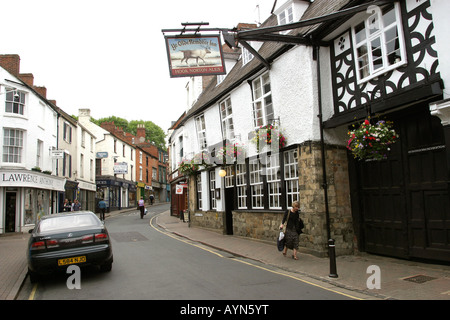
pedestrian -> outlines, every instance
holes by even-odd
[[[106,203],[103,199],[99,201],[98,206],[100,210],[100,220],[103,221],[105,220],[105,213],[106,209],[107,205],[106,207]]]
[[[72,207],[72,211],[80,211],[81,207],[81,205],[78,200],[79,199],[75,199],[73,204]]]
[[[299,244],[299,236],[302,232],[301,230],[304,226],[303,222],[299,215],[300,212],[299,207],[299,201],[293,201],[291,209],[286,211],[279,229],[283,229],[285,226],[285,247],[283,251],[283,255],[286,256],[287,252],[287,248],[293,250],[292,258],[298,261],[297,252]]]
[[[143,197],[141,197],[141,198],[138,202],[138,207],[140,211],[140,214],[142,220],[143,218],[145,209]]]
[[[71,204],[69,200],[66,198],[63,205],[63,212],[70,212],[72,208],[71,209]]]
[[[152,193],[150,196],[150,202],[152,206],[154,201],[154,196]]]

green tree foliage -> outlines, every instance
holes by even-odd
[[[91,117],[91,121],[100,126],[104,122],[114,122],[114,126],[124,129],[122,130],[136,136],[137,131],[137,124],[144,124],[146,131],[146,140],[148,140],[155,144],[159,149],[166,150],[165,139],[166,135],[162,129],[151,121],[138,120],[134,120],[128,121],[122,118],[114,116],[102,118],[96,120]]]

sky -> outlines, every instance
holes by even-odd
[[[167,132],[171,122],[177,120],[186,109],[185,88],[188,78],[170,78],[163,29],[180,29],[183,22],[209,22],[209,28],[234,28],[239,22],[248,23],[263,22],[270,14],[274,0],[167,0],[163,1],[145,0],[129,0],[125,1],[109,0],[15,0],[2,2],[2,38],[0,45],[0,54],[18,54],[21,59],[20,72],[34,74],[34,85],[46,87],[48,100],[56,100],[57,106],[70,115],[78,115],[78,109],[88,108],[95,119],[114,116],[130,120],[150,120]]]

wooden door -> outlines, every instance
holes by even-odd
[[[421,258],[450,261],[450,206],[448,173],[444,131],[439,119],[430,115],[427,103],[412,109],[408,109],[397,114],[390,115],[389,119],[393,120],[400,135],[400,141],[393,145],[387,161],[361,161],[351,160],[350,168],[354,171],[350,173],[352,187],[352,208],[361,249],[367,252],[405,258]]]

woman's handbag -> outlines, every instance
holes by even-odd
[[[285,240],[283,231],[280,230],[279,237],[278,235],[277,241],[277,245],[278,251],[282,251],[284,248],[285,244]]]

